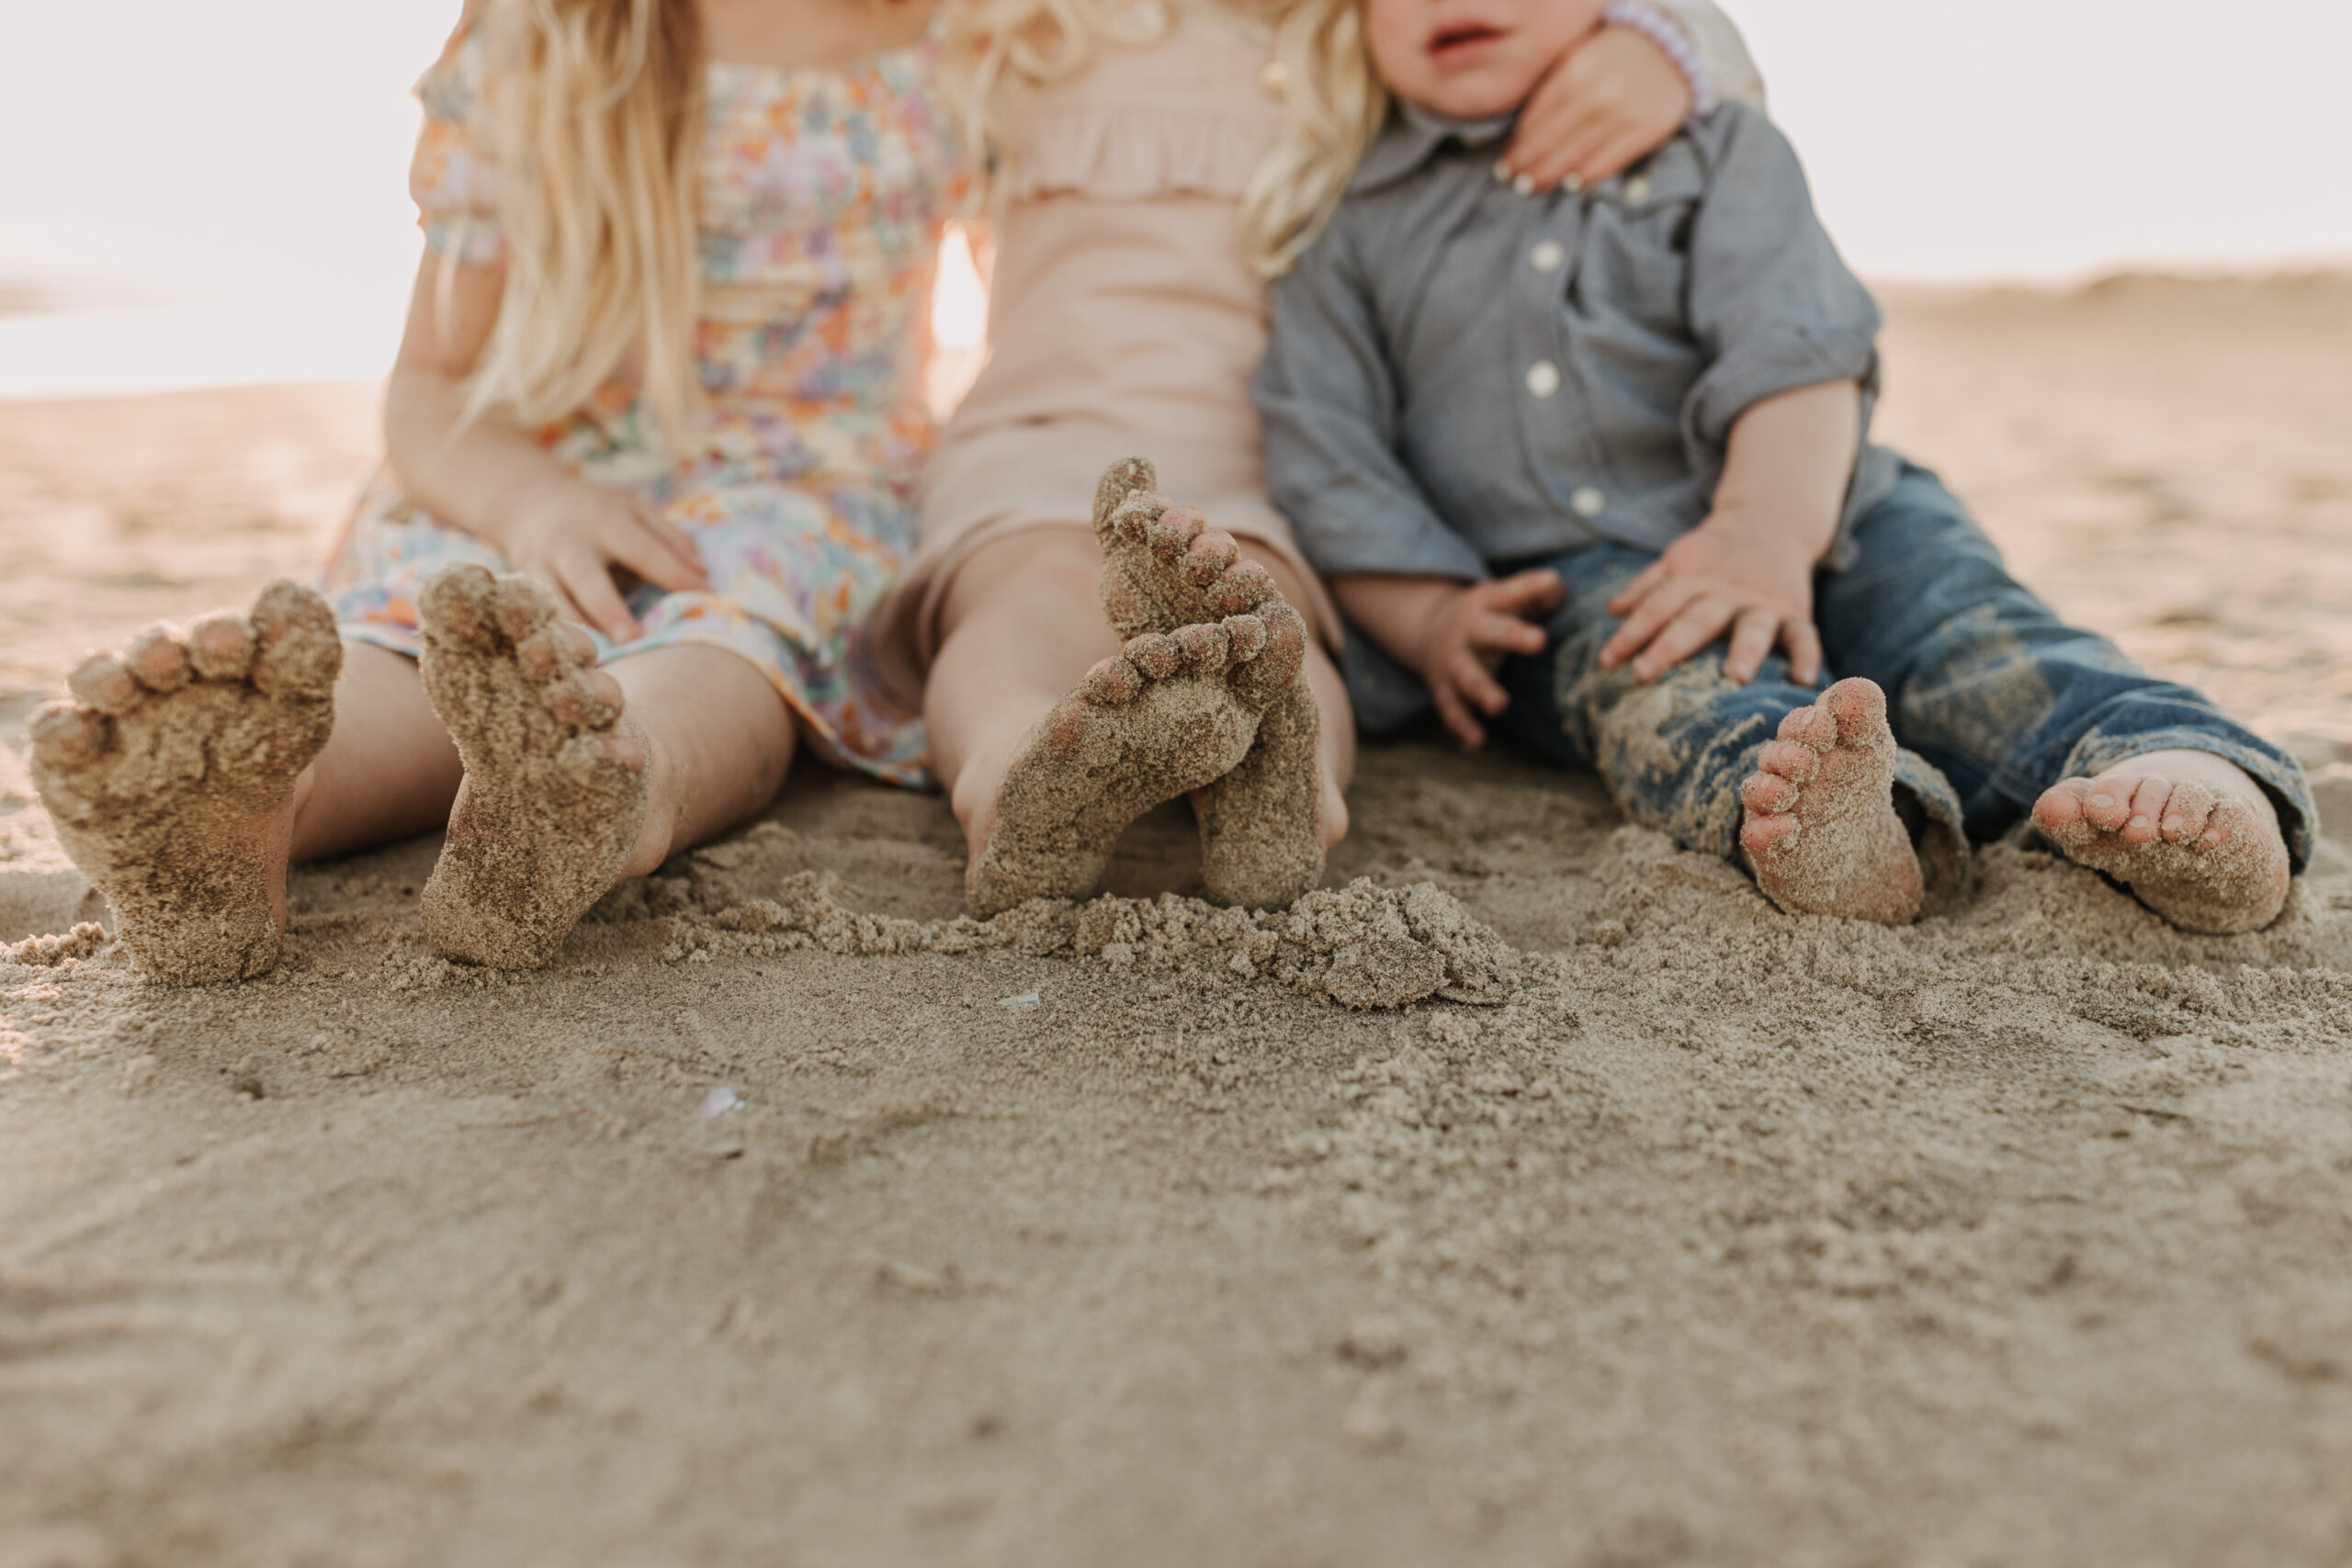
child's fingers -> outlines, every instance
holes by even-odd
[[[1782,623],[1781,636],[1788,651],[1791,675],[1797,683],[1809,686],[1816,682],[1822,672],[1824,651],[1817,627],[1808,617],[1792,616]]]
[[[626,533],[605,544],[610,558],[644,580],[670,592],[697,591],[708,588],[707,576],[697,563],[684,562],[646,531]]]
[[[650,571],[633,558],[626,562],[648,581],[674,592],[708,587],[707,575],[691,538],[655,507],[640,501],[636,504],[635,514],[651,538],[651,542],[673,562],[662,572]]]
[[[1475,749],[1483,746],[1486,739],[1485,730],[1449,683],[1442,680],[1431,682],[1431,691],[1439,715],[1448,729],[1467,747]]]
[[[1603,669],[1615,669],[1642,650],[1702,592],[1699,584],[1688,579],[1670,579],[1646,593],[1616,632],[1603,645],[1600,657]]]
[[[568,556],[555,563],[555,585],[580,619],[598,628],[613,642],[632,641],[639,630],[603,561],[584,553]]]
[[[1510,161],[1514,173],[1523,177],[1532,191],[1548,191],[1560,186],[1606,134],[1606,110],[1587,96],[1566,101],[1555,113],[1514,141]]]
[[[1694,599],[1652,640],[1634,661],[1633,669],[1636,678],[1645,682],[1656,680],[1718,637],[1731,620],[1735,610],[1728,601],[1710,595]]]
[[[1466,701],[1489,716],[1500,713],[1509,705],[1508,694],[1476,656],[1465,649],[1453,655],[1446,670],[1451,684]]]
[[[1596,186],[1621,174],[1654,148],[1658,141],[1648,126],[1621,121],[1602,126],[1589,144],[1580,145],[1579,152],[1570,170],[1585,186]]]
[[[1515,615],[1491,611],[1481,613],[1473,619],[1466,631],[1467,638],[1473,648],[1482,650],[1529,655],[1541,653],[1548,644],[1548,636],[1543,627]]]
[[[1512,615],[1525,617],[1531,614],[1546,614],[1558,607],[1565,598],[1565,588],[1557,572],[1545,567],[1523,571],[1491,585],[1489,605]]]
[[[1610,614],[1625,616],[1667,576],[1668,568],[1663,558],[1654,561],[1640,572],[1607,603],[1606,608]]]
[[[1758,608],[1740,613],[1734,623],[1729,649],[1723,668],[1726,677],[1742,684],[1752,682],[1776,640],[1781,622],[1771,611]]]

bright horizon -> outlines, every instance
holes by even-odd
[[[0,396],[115,390],[244,381],[376,377],[388,366],[418,247],[404,178],[417,113],[407,93],[457,15],[456,1],[220,0],[206,6],[133,0],[107,7],[46,6],[12,20],[0,71],[0,144],[14,150],[0,165]],[[2352,139],[2335,105],[2352,47],[2352,8],[2318,0],[2249,0],[2217,25],[2218,8],[2174,0],[1985,0],[1966,8],[1886,0],[1730,0],[1770,84],[1774,111],[1804,152],[1823,212],[1857,270],[1876,280],[2064,282],[2121,268],[2258,271],[2352,263]],[[948,300],[951,327],[970,313]]]

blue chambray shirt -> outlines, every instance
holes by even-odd
[[[1272,288],[1270,344],[1255,380],[1272,494],[1319,571],[1485,578],[1496,570],[1608,540],[1657,551],[1707,516],[1734,421],[1758,400],[1804,385],[1851,378],[1863,385],[1865,429],[1876,396],[1878,309],[1818,222],[1794,149],[1760,111],[1736,103],[1687,128],[1634,170],[1580,195],[1519,196],[1491,175],[1495,150],[1510,118],[1467,126],[1400,107],[1365,155],[1328,231]],[[1847,523],[1887,494],[1899,468],[1894,453],[1865,445],[1849,487]],[[1828,564],[1843,565],[1844,527]]]

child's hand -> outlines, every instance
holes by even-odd
[[[1508,696],[1492,673],[1506,654],[1541,654],[1548,642],[1544,627],[1533,619],[1559,606],[1565,592],[1555,571],[1535,569],[1504,580],[1459,587],[1437,601],[1419,648],[1419,671],[1430,689],[1438,712],[1448,728],[1468,747],[1483,746],[1487,735],[1476,714],[1491,717],[1508,707]]]
[[[1634,28],[1609,25],[1590,36],[1552,68],[1524,106],[1502,159],[1503,171],[1533,190],[1548,190],[1574,178],[1579,189],[1613,176],[1670,139],[1692,109],[1692,94],[1681,72],[1654,39]]]
[[[555,590],[569,613],[619,643],[632,639],[640,630],[626,606],[615,577],[624,571],[672,592],[707,589],[707,578],[690,540],[655,509],[627,492],[566,476],[534,491],[515,511],[499,544],[514,569],[540,578]]]
[[[1743,685],[1752,680],[1776,643],[1785,643],[1792,677],[1806,686],[1817,680],[1823,658],[1820,637],[1811,618],[1814,553],[1785,530],[1759,525],[1760,520],[1721,509],[1677,540],[1606,606],[1625,620],[1600,652],[1602,667],[1613,669],[1630,660],[1636,679],[1652,682],[1731,628],[1731,644],[1723,671]]]

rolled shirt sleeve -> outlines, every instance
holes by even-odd
[[[1711,362],[1682,402],[1685,437],[1701,448],[1721,452],[1735,421],[1752,404],[1783,391],[1827,381],[1854,379],[1873,394],[1877,382],[1879,311],[1871,295],[1843,262],[1815,212],[1798,159],[1787,140],[1762,115],[1740,107],[1727,112],[1710,127],[1716,159],[1708,198],[1694,216],[1690,240],[1689,310],[1691,332]]]
[[[1708,198],[1694,219],[1690,244],[1689,306],[1692,333],[1712,361],[1682,401],[1683,439],[1694,460],[1720,465],[1734,423],[1753,404],[1784,391],[1831,381],[1854,380],[1862,390],[1861,432],[1867,436],[1878,393],[1880,311],[1869,289],[1849,270],[1816,215],[1797,155],[1786,138],[1759,112],[1736,106],[1718,115],[1703,130],[1714,161]],[[1864,442],[1849,491],[1846,513],[1826,563],[1834,568],[1846,564],[1851,524],[1893,483],[1893,456]]]
[[[1372,573],[1484,580],[1489,572],[1476,548],[1441,519],[1399,454],[1399,401],[1395,372],[1344,222],[1337,221],[1271,289],[1269,344],[1256,377],[1254,394],[1261,423],[1270,490],[1276,505],[1290,518],[1308,560],[1325,576]]]

